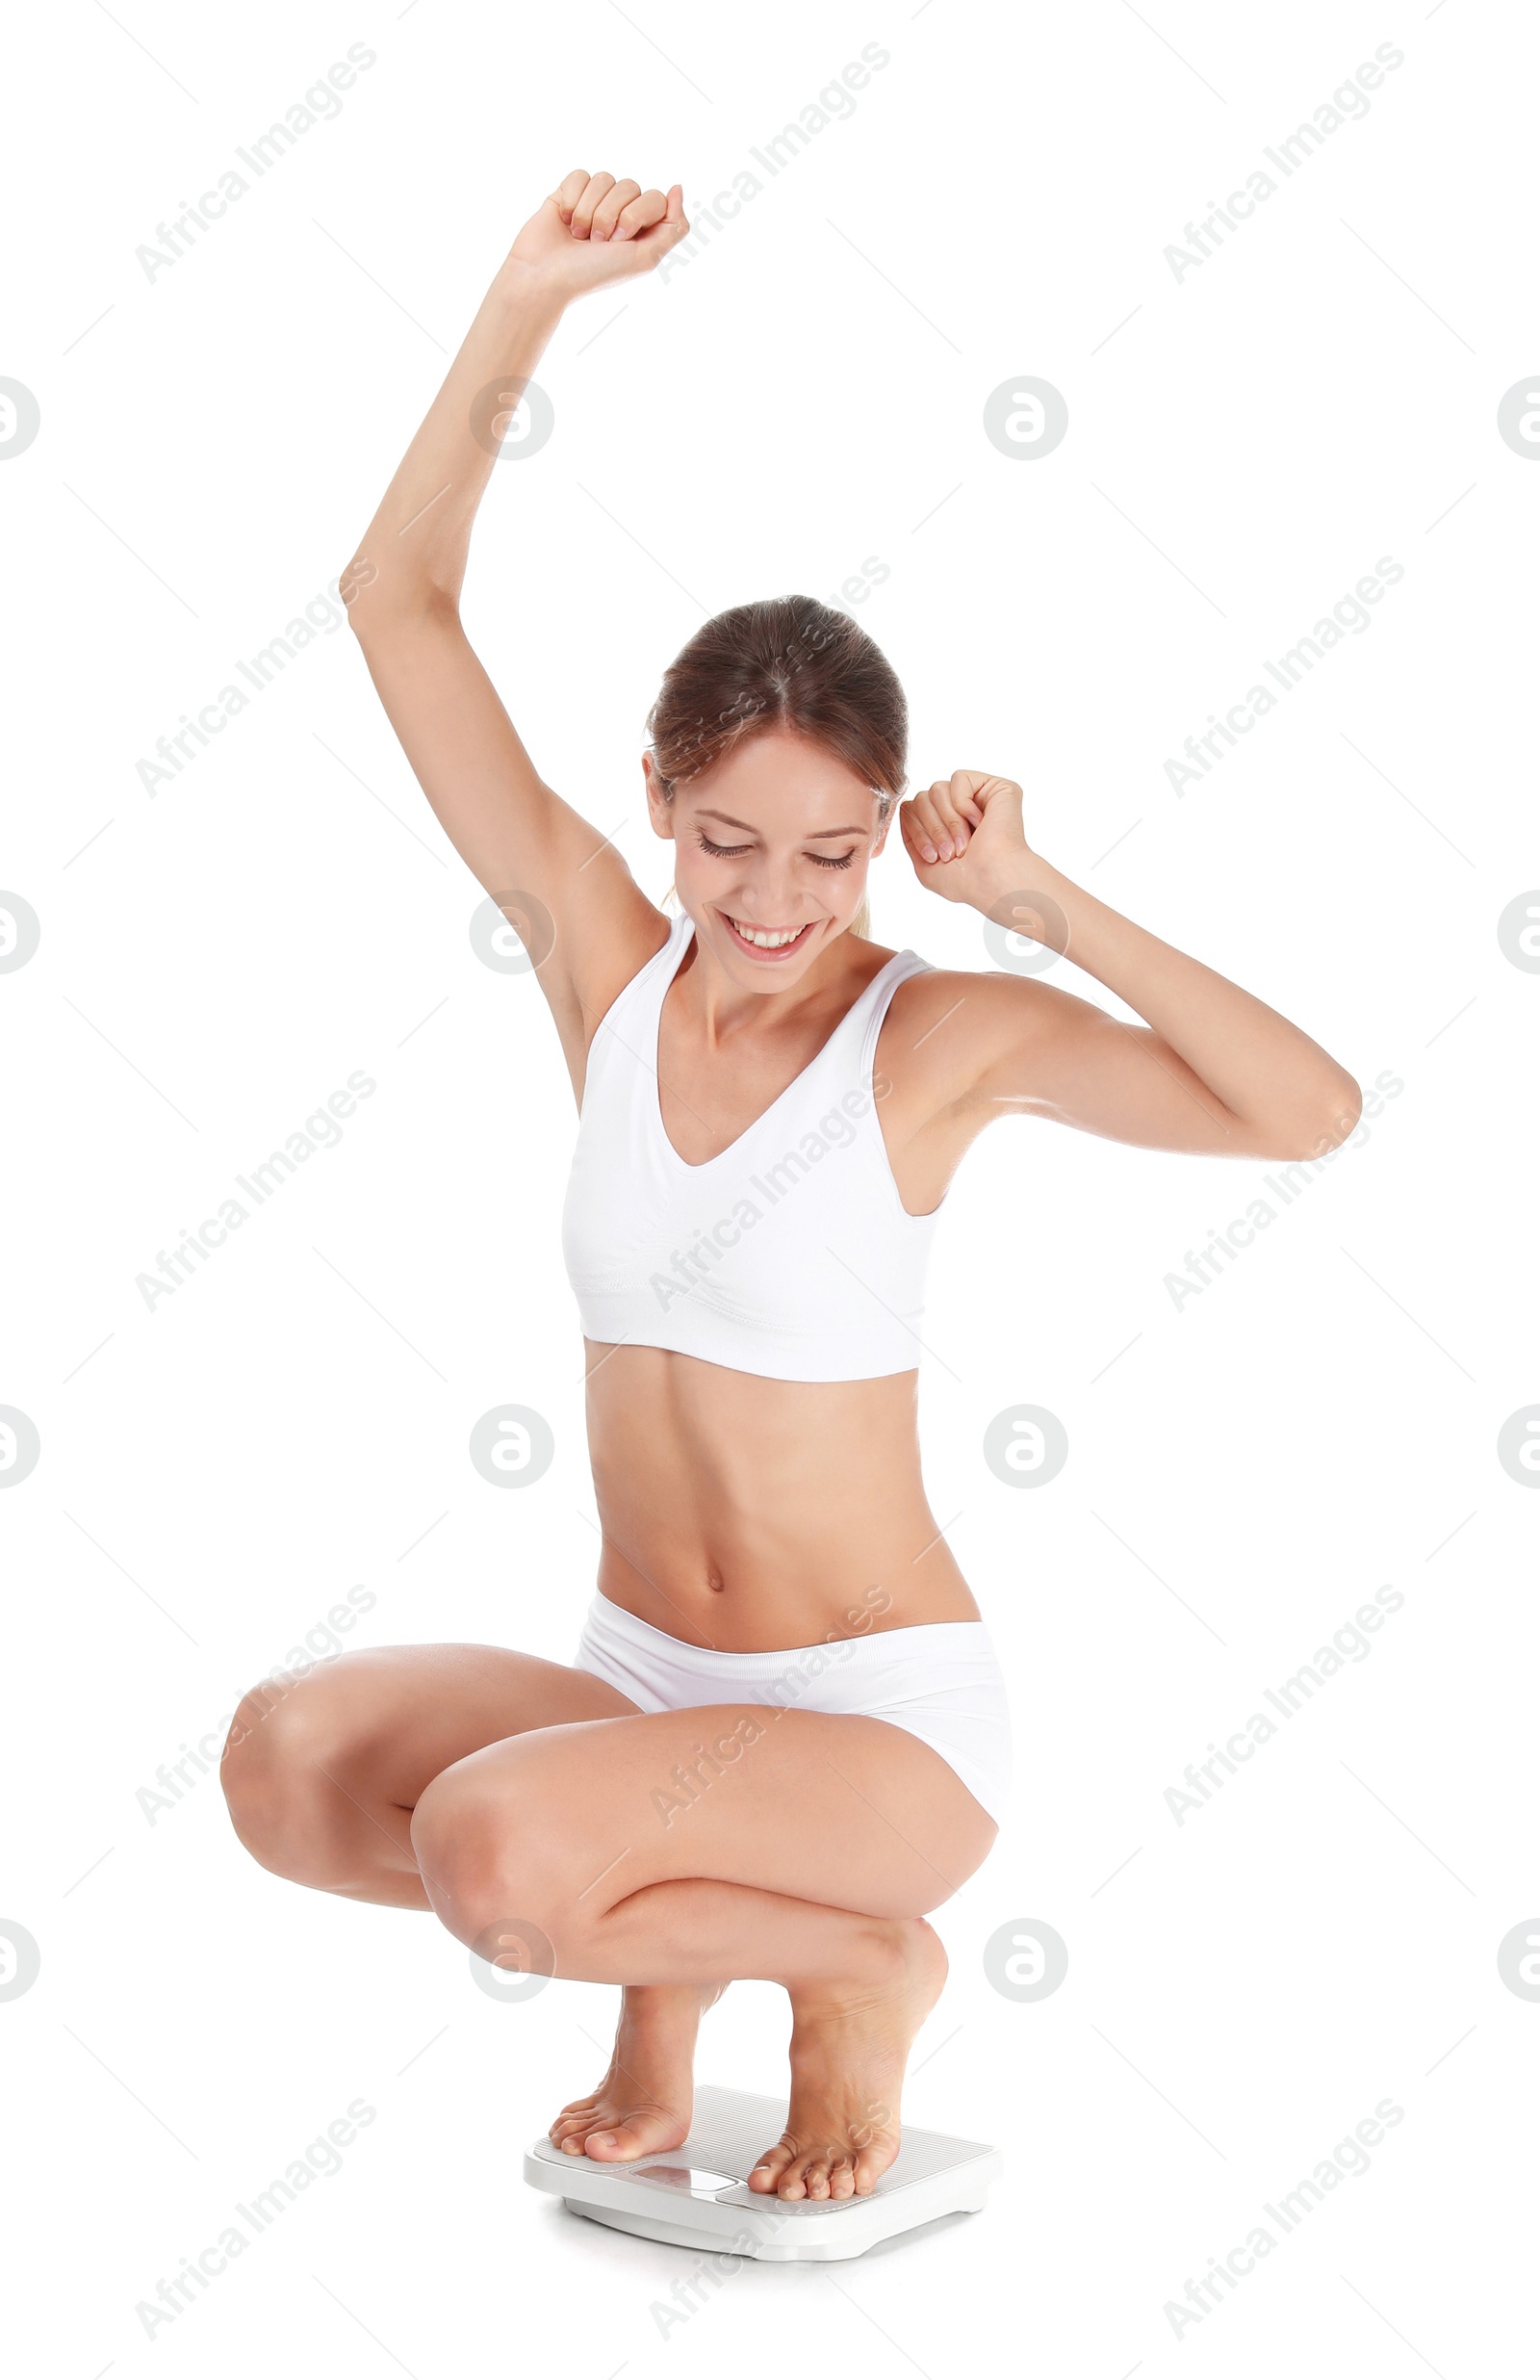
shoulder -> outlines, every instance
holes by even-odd
[[[1006,973],[923,966],[904,979],[894,991],[890,1015],[923,1032],[945,1017],[958,1019],[958,1042],[990,1040],[999,1033],[1017,1034],[1038,1016],[1046,1020],[1054,1004],[1050,988],[1039,979]]]
[[[881,1052],[882,1070],[902,1096],[911,1095],[929,1111],[968,1095],[1007,1051],[1057,1032],[1065,996],[1039,979],[996,972],[927,968],[907,977],[895,990],[885,1027]]]

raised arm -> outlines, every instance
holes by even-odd
[[[539,902],[555,926],[551,948],[532,951],[578,1095],[591,1031],[621,987],[660,944],[667,927],[613,848],[541,778],[464,632],[458,608],[473,523],[493,467],[500,436],[567,305],[588,291],[651,269],[687,233],[679,185],[666,194],[578,169],[549,196],[513,244],[341,582],[348,617],[388,716],[429,802],[467,866],[496,899],[518,893]],[[593,666],[587,619],[578,621],[575,668]]]
[[[917,1047],[899,1091],[923,1177],[936,1173],[940,1187],[962,1149],[990,1119],[1012,1111],[1039,1113],[1109,1138],[1168,1150],[1267,1159],[1319,1157],[1341,1145],[1358,1123],[1362,1098],[1353,1076],[1297,1026],[1233,982],[1104,905],[1029,848],[1022,829],[1020,787],[982,772],[961,771],[902,806],[905,845],[923,884],[1067,955],[1147,1022],[1137,1027],[1068,992],[1029,976],[937,974],[907,986]]]

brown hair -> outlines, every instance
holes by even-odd
[[[667,800],[680,785],[708,769],[752,737],[776,729],[799,735],[845,763],[877,794],[883,819],[904,787],[909,710],[900,681],[878,646],[850,616],[804,595],[742,604],[708,619],[684,646],[667,670],[647,720],[654,764]],[[864,900],[848,929],[865,936],[871,923]]]

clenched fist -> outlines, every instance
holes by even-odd
[[[642,191],[636,182],[575,169],[546,200],[519,234],[509,253],[508,265],[531,275],[565,298],[576,297],[611,281],[650,271],[689,233],[679,183],[664,194],[655,188]]]
[[[987,909],[1004,885],[1014,886],[1022,882],[1019,860],[1028,854],[1022,821],[1022,789],[1013,781],[984,772],[959,770],[901,805],[899,815],[903,840],[920,883],[944,897]]]

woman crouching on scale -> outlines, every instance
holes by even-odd
[[[567,2153],[610,2162],[673,2148],[688,2134],[699,2015],[733,1978],[774,1979],[791,2000],[789,2121],[752,2177],[755,2188],[795,2200],[868,2193],[897,2153],[904,2063],[946,1971],[927,1918],[986,1858],[1008,1797],[1009,1713],[988,1633],[924,1496],[915,1427],[924,1263],[946,1186],[971,1140],[1002,1114],[1034,1114],[1143,1147],[1245,1158],[1301,1158],[1341,1143],[1359,1117],[1358,1086],[1315,1042],[1258,999],[1098,902],[1026,845],[1016,784],[962,769],[901,804],[902,841],[922,886],[1007,918],[1023,886],[1061,913],[1076,964],[1147,1022],[1138,1028],[1036,978],[943,970],[867,939],[863,893],[905,780],[906,703],[890,667],[854,621],[805,597],[739,606],[706,623],[666,672],[643,765],[652,827],[673,844],[680,916],[670,923],[614,849],[539,776],[464,632],[458,607],[472,526],[497,451],[472,425],[490,389],[512,402],[574,298],[655,265],[687,232],[680,196],[575,170],[521,231],[369,529],[348,579],[349,618],[393,727],[442,825],[483,888],[551,920],[537,967],[581,1109],[563,1240],[586,1338],[588,1435],[603,1541],[595,1598],[572,1667],[499,1647],[444,1644],[361,1651],[241,1710],[223,1768],[237,1833],[263,1865],[306,1885],[426,1911],[484,1956],[625,1988],[610,2070],[551,2128]],[[576,632],[575,667],[599,667],[614,627],[601,583]]]

